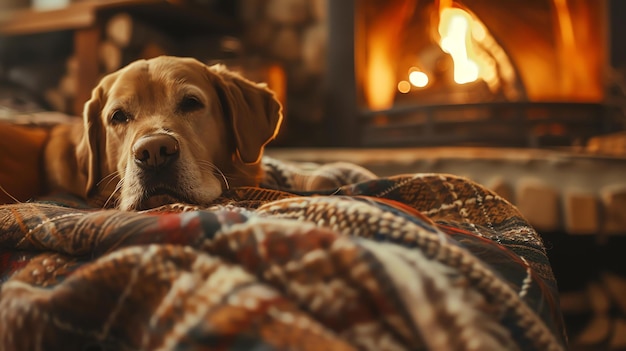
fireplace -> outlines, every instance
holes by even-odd
[[[328,1],[329,13],[328,60],[325,80],[327,96],[326,107],[332,144],[343,146],[414,146],[467,145],[545,147],[583,145],[591,137],[623,129],[622,105],[613,103],[608,76],[610,49],[609,2],[576,0],[535,0],[522,2],[478,0],[388,0],[354,0],[350,1]]]

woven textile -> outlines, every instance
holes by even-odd
[[[288,164],[267,157],[264,161],[266,173],[265,187],[229,189],[207,209],[187,204],[174,204],[141,213],[91,208],[77,199],[56,197],[28,203],[0,206],[0,350],[190,350],[199,349],[224,350],[563,350],[566,344],[555,281],[540,238],[511,204],[483,187],[464,178],[439,174],[417,174],[380,178],[356,166],[344,163],[320,166]]]

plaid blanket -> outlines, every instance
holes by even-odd
[[[510,203],[469,179],[443,174],[414,174],[380,178],[351,164],[288,164],[265,157],[265,187],[229,189],[208,208],[178,203],[139,213],[93,208],[77,199],[59,196],[21,204],[0,206],[0,349],[5,350],[347,350],[563,350],[566,344],[556,285],[541,239]]]

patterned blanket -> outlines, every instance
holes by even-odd
[[[64,195],[20,204],[0,206],[0,350],[478,350],[563,350],[566,346],[556,284],[541,239],[510,203],[483,187],[464,178],[440,174],[415,174],[381,178],[351,164],[289,164],[265,157],[266,182],[263,187],[229,189],[207,209],[178,203],[139,213],[95,208]]]

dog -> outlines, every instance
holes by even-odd
[[[85,104],[82,123],[59,125],[52,130],[43,155],[47,189],[70,192],[94,201],[104,207],[114,207],[123,210],[145,210],[176,202],[201,205],[207,205],[229,187],[258,186],[263,174],[260,162],[265,145],[276,137],[282,121],[282,106],[265,84],[251,82],[220,64],[208,66],[192,58],[162,56],[147,60],[138,60],[119,70],[104,77],[92,92],[91,99]]]

